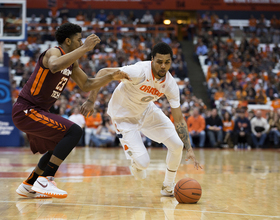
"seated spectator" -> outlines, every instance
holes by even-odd
[[[247,93],[246,100],[247,102],[248,100],[248,104],[256,104],[256,96],[253,89],[254,88],[250,89],[249,89]]]
[[[85,19],[83,11],[79,11],[76,17],[76,20],[79,21],[84,21]]]
[[[62,106],[60,106],[59,110],[61,111],[59,113],[61,117],[68,119],[69,117],[66,112],[66,108]]]
[[[68,19],[69,15],[69,9],[65,6],[67,6],[67,3],[64,2],[63,5],[63,7],[59,9],[59,14],[60,12],[59,17],[63,18],[65,15]]]
[[[234,129],[233,133],[234,139],[233,138],[234,145],[234,149],[237,149],[239,143],[243,143],[246,144],[248,149],[251,149],[251,125],[249,120],[246,116],[245,118],[245,110],[241,109],[242,110],[239,110],[238,116],[235,121]]]
[[[103,121],[101,125],[97,128],[96,133],[91,139],[93,142],[94,146],[98,147],[107,146],[113,146],[116,136],[116,134],[110,118],[106,112],[103,117]]]
[[[264,92],[262,91],[264,90],[261,90],[257,93],[256,98],[256,104],[266,104],[267,100],[267,98]]]
[[[86,117],[85,120],[86,124],[85,133],[85,146],[87,146],[87,148],[90,144],[90,140],[92,135],[96,135],[97,128],[102,124],[102,119],[101,114],[96,111],[98,110],[94,110],[94,114],[89,117]]]
[[[274,100],[274,99],[278,98],[278,92],[274,85],[269,82],[268,81],[266,92],[266,96],[270,98],[270,100]]]
[[[251,32],[255,32],[256,30],[257,24],[257,20],[255,19],[253,15],[251,15],[251,18],[249,20],[249,31]]]
[[[123,24],[127,24],[128,20],[127,16],[125,15],[124,11],[121,11],[119,15],[118,16],[118,21],[119,19],[122,23]]]
[[[32,14],[31,19],[28,24],[31,28],[31,30],[35,30],[37,25],[37,21],[34,19],[36,19],[36,15],[34,14]]]
[[[199,147],[204,147],[205,139],[205,130],[204,132],[205,126],[205,119],[199,114],[199,110],[198,108],[194,108],[193,113],[193,115],[188,118],[187,121],[188,128],[189,132],[191,146],[194,147],[195,147],[194,143],[193,142],[193,137],[198,137],[199,139]]]
[[[270,128],[269,132],[269,136],[271,137],[273,141],[274,147],[279,147],[278,144],[279,146],[280,130],[280,119],[278,114],[273,112],[273,117],[269,118],[268,121]]]
[[[251,121],[252,140],[254,145],[257,149],[263,147],[265,140],[267,136],[267,133],[269,129],[269,124],[266,119],[262,117],[262,113],[261,110],[257,110],[256,115]]]
[[[225,95],[223,90],[222,87],[219,87],[218,91],[214,94],[214,98],[215,100],[219,100],[223,98],[224,96]]]
[[[129,13],[128,20],[128,24],[133,24],[136,19],[136,18],[133,11],[130,11]]]
[[[166,32],[161,39],[163,43],[164,42],[168,44],[171,44],[172,43],[171,39]]]
[[[104,23],[112,24],[113,20],[114,22],[115,17],[114,13],[112,12],[114,11],[110,11],[106,19],[106,22]]]
[[[100,12],[97,16],[97,18],[99,21],[106,22],[107,16],[108,15],[106,15],[104,10],[100,10]]]
[[[252,37],[249,42],[251,43],[249,44],[251,44],[255,47],[257,47],[258,46],[260,42],[258,38],[257,38],[255,34],[253,34]]]
[[[184,87],[182,91],[182,94],[187,95],[194,93],[193,92],[192,86],[191,85],[189,81],[189,78],[185,78],[184,81]]]
[[[40,23],[43,30],[44,30],[48,29],[47,22],[45,17],[42,13],[40,16],[40,20],[39,23]]]
[[[154,15],[156,16],[154,18],[155,24],[163,24],[163,15],[158,12]]]
[[[217,114],[217,109],[213,108],[211,112],[211,116],[206,118],[206,129],[208,137],[209,138],[211,147],[219,147],[223,140],[223,124],[221,119]]]
[[[231,118],[231,116],[227,110],[224,114],[222,122],[223,122],[223,143],[227,145],[228,147],[231,143],[231,137],[233,132],[234,126],[234,122]]]
[[[206,55],[208,51],[207,47],[205,47],[207,46],[202,43],[204,42],[199,42],[197,47],[196,50],[196,55],[198,56],[202,55]]]
[[[154,19],[152,14],[150,14],[150,11],[146,11],[146,12],[143,16],[141,20],[141,23],[146,24],[153,24],[154,23]]]
[[[62,24],[70,22],[68,21],[68,17],[67,16],[63,16],[61,23]]]

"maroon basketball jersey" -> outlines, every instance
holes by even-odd
[[[61,93],[64,89],[72,73],[73,64],[67,68],[58,72],[53,73],[48,69],[44,67],[43,62],[43,58],[47,50],[41,54],[37,63],[34,71],[20,93],[19,96],[27,100],[35,106],[38,106],[43,109],[49,110],[50,108],[60,96]],[[66,53],[59,47],[57,47],[60,51],[63,56]]]

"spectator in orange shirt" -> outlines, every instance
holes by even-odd
[[[251,17],[249,20],[249,31],[251,32],[255,32],[256,31],[257,21],[252,14]]]
[[[249,44],[253,44],[256,48],[258,46],[260,42],[258,38],[257,38],[255,34],[253,34],[252,37],[249,42],[251,43]]]
[[[96,134],[96,131],[100,124],[101,126],[102,122],[102,118],[100,113],[99,113],[95,110],[93,114],[89,117],[85,118],[86,123],[85,134],[85,145],[89,147],[90,141],[91,136]]]
[[[76,20],[79,21],[84,21],[85,18],[82,11],[79,11],[76,17]]]
[[[223,130],[224,136],[223,134],[224,138],[224,143],[229,143],[229,141],[231,137],[234,127],[234,122],[231,118],[231,116],[227,110],[224,114],[222,122],[223,122]]]
[[[214,98],[215,100],[219,100],[223,98],[224,97],[224,93],[222,88],[221,85],[216,93],[215,92]]]
[[[267,100],[267,98],[264,91],[262,90],[261,90],[257,93],[256,98],[256,104],[266,104]]]
[[[203,147],[205,142],[205,130],[204,132],[205,126],[205,120],[199,113],[199,108],[194,108],[193,113],[193,115],[188,118],[187,121],[188,128],[190,136],[190,142],[193,148],[195,146],[193,142],[193,137],[199,137],[199,147]]]

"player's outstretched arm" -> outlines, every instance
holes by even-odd
[[[174,119],[175,128],[178,134],[187,150],[187,154],[186,159],[187,160],[191,159],[194,163],[195,168],[203,168],[198,164],[200,163],[196,160],[195,155],[191,146],[189,136],[188,128],[186,123],[183,117],[183,115],[180,107],[176,108],[171,108],[171,112]]]
[[[94,111],[94,104],[98,93],[100,88],[92,90],[91,91],[87,100],[82,104],[81,109],[81,114],[82,114],[86,117],[92,115]],[[115,72],[119,70],[119,68],[105,68],[100,70],[99,70],[95,78],[102,77],[107,75],[113,72]]]
[[[92,78],[88,78],[88,77],[85,73],[79,66],[77,60],[74,64],[73,71],[71,72],[73,72],[71,76],[72,78],[77,84],[82,91],[88,92],[95,89],[101,89],[99,88],[109,83],[110,81],[115,80],[128,79],[129,81],[129,78],[127,74],[117,69],[115,71],[111,71],[107,74],[100,77]]]
[[[78,48],[62,56],[61,57],[61,52],[56,48],[52,48],[46,52],[46,54],[43,59],[43,63],[45,67],[49,69],[53,73],[55,73],[68,67],[71,65],[82,56],[87,52],[92,50],[100,41],[99,37],[94,34],[90,35],[86,39],[84,44]]]

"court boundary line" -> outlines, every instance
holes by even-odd
[[[46,205],[50,204],[57,205],[64,205],[75,206],[79,205],[83,206],[102,207],[124,208],[135,209],[142,209],[157,210],[161,210],[166,211],[164,210],[174,211],[193,212],[205,213],[218,214],[233,215],[246,216],[261,217],[276,218],[280,218],[280,216],[259,215],[255,214],[239,213],[217,212],[219,211],[207,211],[193,210],[179,209],[161,208],[142,207],[128,206],[110,205],[102,205],[90,204],[84,203],[86,204],[78,203],[55,203],[51,202],[53,203],[47,203]],[[16,203],[20,201],[1,201],[0,199],[0,203]],[[29,204],[33,204],[37,202],[21,202],[24,203]],[[51,200],[49,199],[44,199],[47,200]],[[44,205],[44,203],[40,204],[43,205]]]
[[[66,177],[68,176],[59,177],[55,177],[55,180],[63,179],[67,179],[67,178],[71,179],[75,179],[90,178],[105,177],[128,177],[133,176],[132,174],[128,174],[126,175],[113,175],[97,176],[72,176]],[[0,177],[0,182],[1,180],[2,179],[26,179],[26,177]]]

